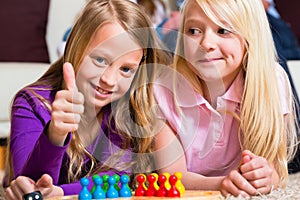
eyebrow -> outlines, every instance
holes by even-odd
[[[194,18],[188,18],[185,20],[185,24],[190,23],[198,23],[202,21],[200,20],[197,18],[198,19]]]
[[[119,58],[117,57],[116,57],[109,52],[111,51],[106,51],[106,49],[100,48],[95,48],[88,54],[93,55],[99,55],[100,53],[100,56],[104,57],[108,62],[110,64],[115,61],[115,60]],[[137,68],[140,64],[141,62],[140,60],[136,62],[132,61],[126,61],[121,63],[123,63],[122,66],[127,66],[133,68]],[[142,60],[144,58],[140,59]]]
[[[97,48],[97,47],[93,49],[88,53],[91,54],[99,54],[105,57],[112,58],[113,56],[107,51],[106,51],[102,48]]]
[[[185,22],[185,24],[189,24],[192,23],[190,24],[196,23],[194,24],[199,23],[197,24],[204,22],[202,21],[197,18],[187,18]],[[228,23],[224,20],[219,20],[219,23],[223,25],[222,27],[226,28],[227,26],[229,29],[233,29],[229,23]],[[214,23],[215,24],[218,26],[219,26],[218,24]]]
[[[125,66],[133,68],[138,68],[139,66],[139,62],[138,64],[136,63],[125,62],[121,65],[124,66]]]

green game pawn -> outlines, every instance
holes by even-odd
[[[128,184],[130,180],[130,178],[127,174],[123,174],[120,179],[121,185],[121,187],[119,193],[120,197],[130,197],[132,196],[132,192],[131,189]]]
[[[92,179],[93,181],[94,183],[96,178],[102,178],[97,174],[96,174],[94,175],[93,175]],[[93,194],[96,188],[96,184],[94,184],[90,192],[92,193],[90,194]]]
[[[109,184],[108,181],[109,175],[105,174],[102,176],[103,184],[103,188],[102,186],[103,191],[107,192],[108,188],[109,188]]]
[[[121,177],[117,174],[114,174],[113,177],[115,178],[116,182],[114,186],[117,191],[121,190],[120,189],[119,185],[118,185],[120,178]]]

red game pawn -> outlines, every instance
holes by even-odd
[[[175,175],[171,175],[169,178],[169,180],[171,187],[169,191],[168,189],[167,196],[168,197],[180,197],[180,193],[176,187],[175,185],[178,179],[177,178]]]
[[[161,174],[158,178],[159,188],[156,194],[157,197],[165,197],[167,196],[167,192],[168,192],[165,186],[165,181],[166,183],[167,179],[165,175]]]
[[[135,196],[145,196],[145,192],[146,192],[143,185],[146,180],[144,175],[143,174],[139,174],[141,175],[138,175],[136,179],[138,183],[138,186],[136,190],[135,191]]]
[[[155,176],[151,174],[149,175],[148,175],[147,179],[149,184],[148,189],[146,191],[146,196],[156,196],[156,189],[154,185],[154,184],[156,180]]]

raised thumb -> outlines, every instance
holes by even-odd
[[[76,90],[77,91],[76,81],[75,78],[75,74],[74,69],[71,63],[67,62],[65,64],[64,62],[63,69],[63,75],[66,86],[66,89],[72,91]]]

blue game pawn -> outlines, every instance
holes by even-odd
[[[102,190],[101,186],[103,182],[102,178],[99,176],[100,177],[95,177],[94,179],[94,183],[95,189],[93,193],[92,192],[93,199],[105,199],[106,197],[106,195],[104,191]]]
[[[109,188],[108,189],[106,193],[106,197],[109,198],[117,198],[119,197],[119,193],[118,192],[116,188],[115,190],[115,184],[116,182],[115,177],[111,176],[108,179]]]
[[[87,187],[88,187],[89,183],[89,179],[85,177],[81,178],[80,182],[82,186],[82,189],[79,194],[78,197],[79,200],[91,200],[92,198],[92,196]]]
[[[119,193],[120,197],[130,197],[132,196],[132,192],[129,186],[128,187],[128,183],[130,180],[129,176],[126,174],[125,174],[121,176],[120,181],[122,185],[120,190]]]

